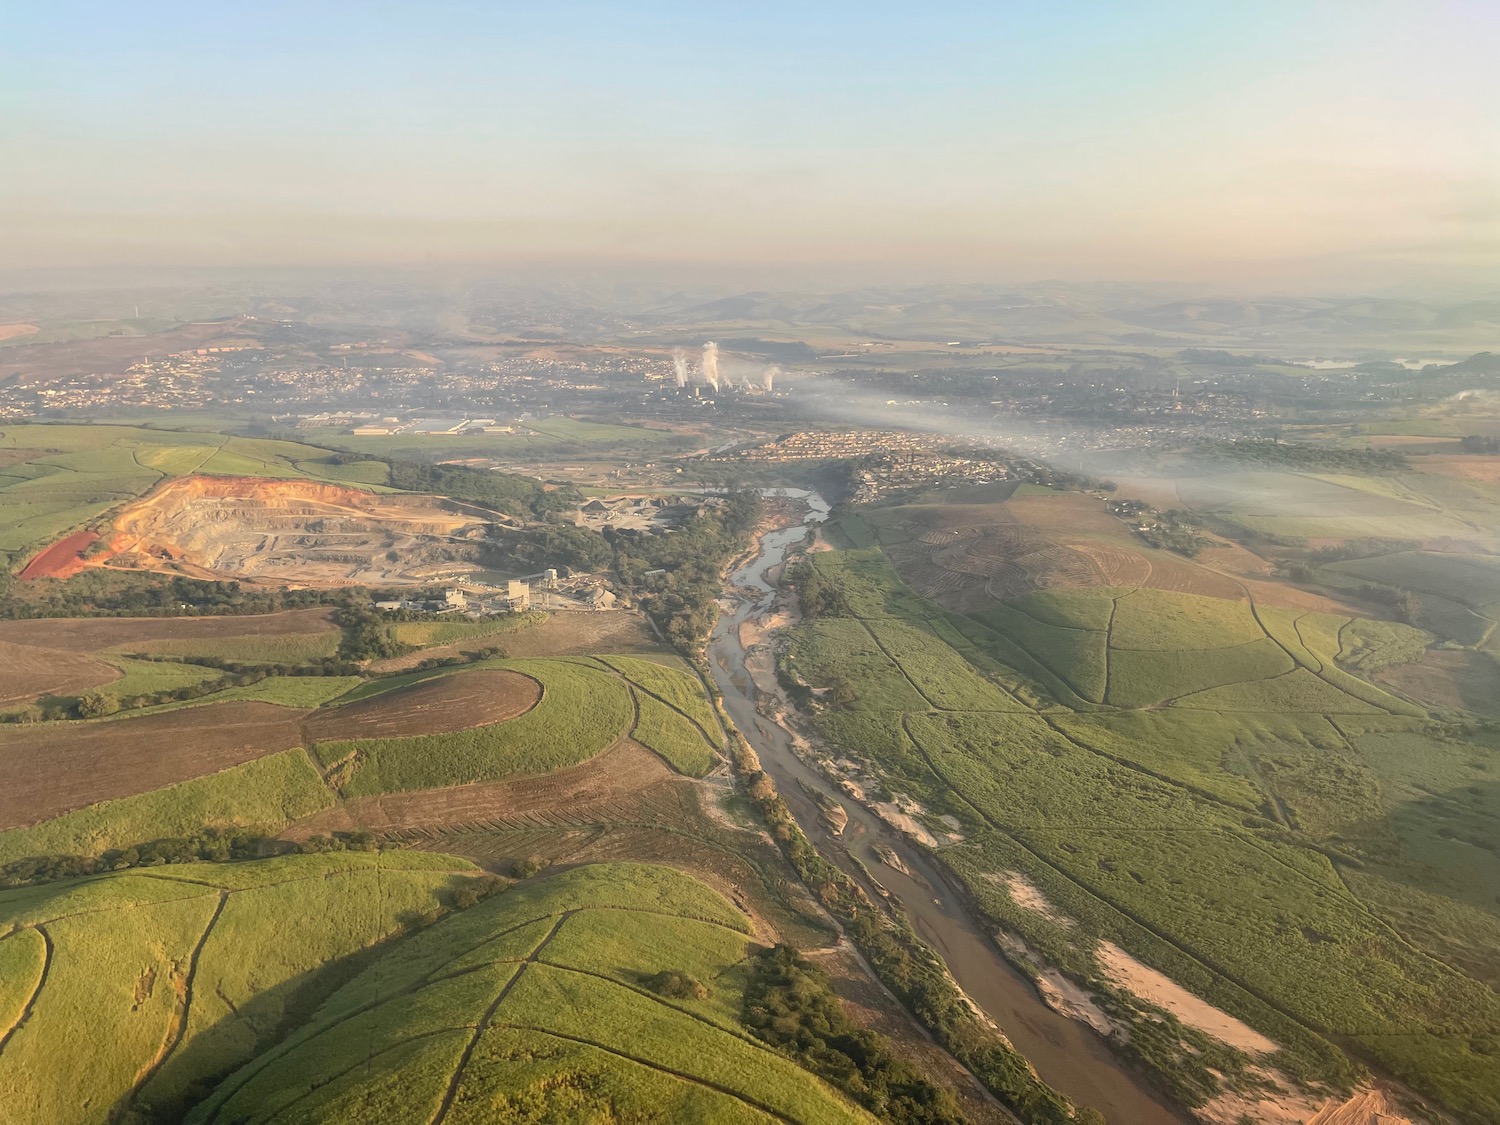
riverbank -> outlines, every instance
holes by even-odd
[[[1188,1119],[1117,1058],[1095,1032],[1049,1008],[1030,981],[1011,966],[927,853],[797,753],[806,750],[775,679],[769,651],[775,631],[794,620],[778,602],[777,576],[792,548],[805,541],[811,526],[826,517],[827,507],[815,493],[802,522],[762,534],[759,551],[730,575],[721,615],[708,645],[708,664],[727,710],[774,783],[791,817],[816,853],[872,899],[885,897],[911,929],[939,954],[949,974],[983,1016],[1000,1028],[1045,1082],[1079,1105],[1094,1107],[1118,1125],[1183,1125]],[[825,811],[831,801],[846,814],[840,832]]]

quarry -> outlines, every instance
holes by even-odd
[[[484,508],[435,496],[379,493],[308,480],[195,476],[175,479],[119,511],[92,561],[109,567],[158,571],[212,579],[233,578],[294,586],[421,585],[477,573],[486,540],[499,528],[519,528],[519,521]]]

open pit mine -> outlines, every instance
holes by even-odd
[[[499,528],[520,528],[520,522],[480,507],[433,496],[377,493],[322,482],[196,476],[173,480],[121,510],[101,538],[106,547],[92,551],[91,563],[116,568],[145,569],[211,579],[261,580],[289,586],[420,585],[479,570],[485,547]]]

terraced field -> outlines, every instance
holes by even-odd
[[[941,551],[986,519],[1003,530],[1005,519],[956,504],[941,511],[869,510],[883,547],[811,553],[810,564],[841,589],[847,610],[799,626],[787,669],[813,684],[823,734],[838,754],[871,763],[887,787],[961,823],[965,840],[938,852],[992,916],[1039,955],[1105,996],[1120,996],[1094,939],[1115,943],[1277,1044],[1274,1053],[1241,1050],[1180,1023],[1167,1037],[1141,1024],[1146,998],[1106,1007],[1152,1041],[1145,1056],[1189,1102],[1207,1103],[1223,1088],[1284,1072],[1340,1086],[1353,1072],[1342,1051],[1409,1082],[1469,1123],[1500,1118],[1500,999],[1486,984],[1500,976],[1491,938],[1500,931],[1500,740],[1432,722],[1423,707],[1364,678],[1424,655],[1426,634],[1396,624],[1262,604],[1252,585],[1184,563],[1210,576],[1190,591],[1194,583],[1061,585],[979,602],[928,601],[895,573],[915,566],[909,533],[917,519]],[[1044,497],[1018,494],[1032,527]],[[1015,875],[1053,905],[1044,911],[1016,887]],[[1122,550],[1102,524],[1099,552]]]
[[[495,896],[396,945],[326,1000],[302,1026],[223,1081],[187,1118],[198,1125],[220,1122],[471,1122],[505,1120],[627,1120],[647,1122],[790,1122],[818,1125],[872,1120],[847,1100],[750,1035],[740,1022],[751,928],[745,916],[702,884],[669,869],[633,864],[581,867]],[[662,995],[650,983],[664,969],[710,983],[701,996]]]

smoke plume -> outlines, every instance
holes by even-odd
[[[774,382],[777,376],[781,374],[781,368],[777,365],[772,365],[765,370],[764,379],[764,389],[767,394],[772,393],[774,388]]]
[[[718,367],[718,345],[711,340],[703,345],[702,358],[702,370],[704,379],[715,392],[719,391],[720,385]]]
[[[680,349],[674,349],[672,358],[676,386],[680,391],[686,387],[688,378],[688,369],[685,353]]]

